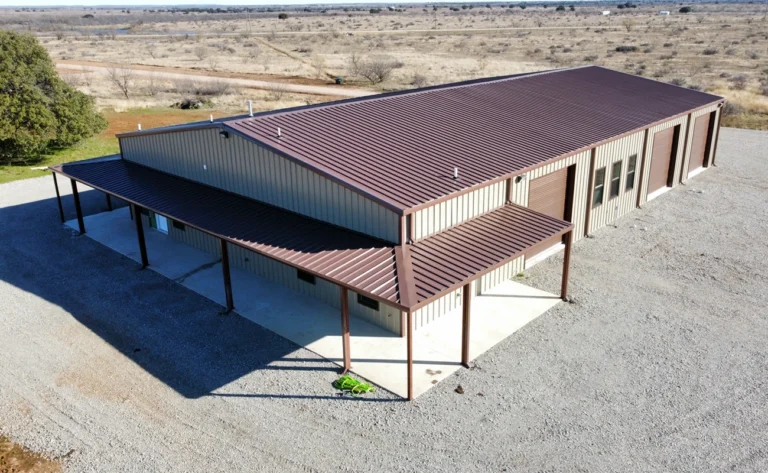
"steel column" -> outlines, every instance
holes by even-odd
[[[351,368],[350,341],[349,303],[348,302],[348,289],[345,287],[340,287],[341,318],[343,346],[343,373],[348,372]]]
[[[509,177],[506,181],[505,196],[505,204],[511,204],[512,202],[512,191],[513,179]]]
[[[113,208],[110,194],[106,194],[106,201],[108,210],[112,212]]]
[[[76,211],[80,234],[86,234],[83,217],[76,181],[73,179],[71,179],[71,183],[73,195]]]
[[[406,336],[406,332],[405,332],[407,320],[406,322],[406,312],[401,310],[400,315],[400,337],[402,338]]]
[[[143,227],[143,221],[141,213],[141,208],[137,204],[132,204],[134,219],[136,226],[137,233],[139,246],[140,250],[141,258],[142,269],[148,267],[148,260],[145,239]]]
[[[413,389],[413,318],[413,313],[409,311],[407,314],[407,387],[407,397],[409,401],[414,400]]]
[[[573,229],[566,234],[566,238],[564,254],[564,260],[562,274],[561,297],[563,301],[568,301],[567,291],[568,293],[568,284],[570,264],[571,254],[571,249],[573,241]]]
[[[594,184],[596,161],[596,157],[597,147],[591,149],[589,176],[588,180],[587,205],[585,215],[585,225],[584,236],[589,236],[591,215],[593,207],[594,188]]]
[[[463,286],[462,293],[463,298],[462,307],[462,340],[461,363],[465,368],[469,368],[470,355],[469,351],[470,345],[470,315],[472,292],[472,283],[470,282]]]
[[[56,195],[61,222],[64,223],[65,221],[62,204],[61,200],[60,193],[57,181],[56,173],[52,171],[52,175],[54,182]]]
[[[639,169],[640,173],[638,182],[636,206],[638,208],[642,208],[641,204],[643,189],[646,188],[646,201],[647,199],[647,186],[644,181],[645,179],[645,174],[646,162],[650,159],[652,159],[652,149],[650,155],[647,151],[650,132],[650,128],[645,129],[642,152]]]
[[[234,308],[232,290],[230,268],[228,253],[228,247],[226,242],[224,239],[220,239],[222,266],[224,286],[225,287],[226,301],[227,312],[231,312]]]
[[[717,151],[717,147],[721,129],[722,113],[723,115],[722,108],[719,108],[720,112],[717,116],[717,122],[716,133],[710,161],[710,165],[716,167],[715,160]]]

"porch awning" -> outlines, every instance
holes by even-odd
[[[405,311],[412,311],[520,256],[537,243],[572,230],[571,224],[513,204],[501,208],[411,245],[400,246],[338,227],[238,195],[117,158],[51,166],[53,171],[101,191],[145,208],[213,236],[235,244]]]

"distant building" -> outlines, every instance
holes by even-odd
[[[602,11],[602,15],[605,16],[610,15],[610,11]]]
[[[659,14],[660,15],[666,16],[670,15],[670,11],[660,11]]]

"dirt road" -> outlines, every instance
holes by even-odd
[[[286,92],[303,94],[320,95],[338,97],[358,97],[376,94],[376,92],[368,90],[341,86],[330,86],[301,84],[295,83],[300,78],[289,78],[285,80],[278,80],[278,76],[272,80],[256,79],[250,78],[245,74],[210,73],[203,71],[139,65],[117,65],[108,63],[77,61],[79,62],[69,61],[65,62],[57,62],[56,67],[61,70],[90,71],[95,74],[106,76],[110,67],[130,68],[137,77],[152,77],[165,80],[193,80],[203,82],[225,82],[233,86],[269,90],[278,88]]]

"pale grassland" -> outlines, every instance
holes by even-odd
[[[555,12],[555,5],[506,8],[496,5],[462,9],[410,7],[401,12],[381,12],[330,10],[326,13],[288,10],[289,19],[279,20],[277,12],[245,14],[179,14],[94,10],[95,20],[81,20],[82,10],[75,9],[62,12],[4,13],[0,23],[37,32],[55,60],[125,63],[257,75],[275,80],[302,79],[318,84],[331,82],[337,75],[345,78],[346,82],[383,91],[545,69],[594,64],[723,95],[753,117],[749,125],[768,129],[767,99],[768,89],[768,4],[693,4],[693,13],[681,14],[679,4],[640,5],[636,8],[617,9],[615,5],[577,5],[574,11]],[[169,84],[165,94],[138,94],[131,100],[118,99],[114,87],[104,84],[87,89],[96,95],[101,105],[120,109],[138,106],[158,106],[175,102],[179,96]],[[385,82],[373,86],[354,74],[350,65],[352,55],[364,58],[387,58],[397,65]],[[248,94],[263,107],[274,108],[278,103],[267,103],[265,92],[235,91],[212,99],[223,107],[237,107]],[[122,27],[131,34],[104,33]],[[631,52],[617,52],[620,46],[635,47]],[[302,103],[301,97],[293,97],[289,104]],[[671,10],[671,16],[658,15],[660,10]],[[608,17],[599,14],[604,8],[612,12]]]

